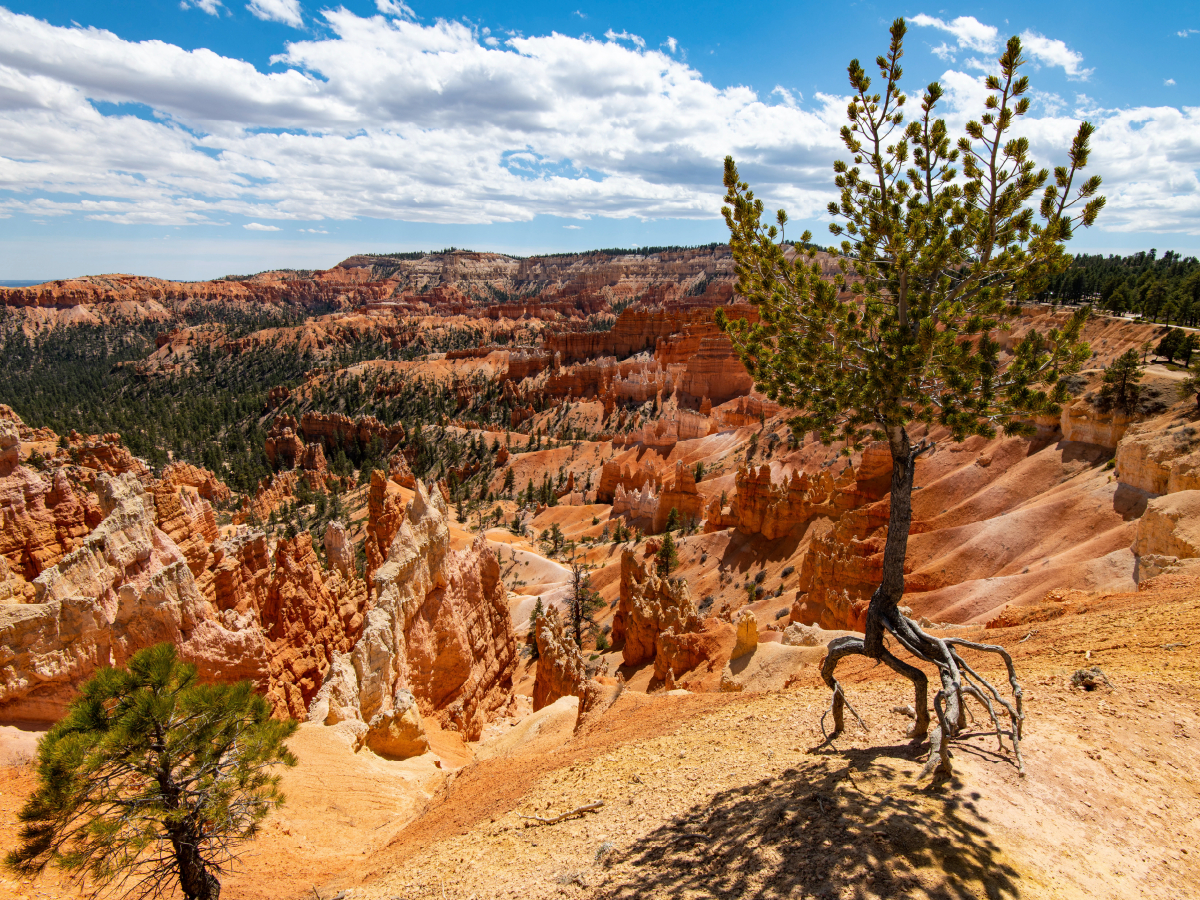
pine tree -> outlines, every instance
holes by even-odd
[[[1140,394],[1139,382],[1143,376],[1143,368],[1139,358],[1138,350],[1131,348],[1115,360],[1105,371],[1103,378],[1103,385],[1100,392],[1100,400],[1102,405],[1115,408],[1130,414],[1136,408]]]
[[[672,507],[669,511],[665,526],[665,530],[668,534],[680,527],[680,516],[677,508]]]
[[[176,879],[186,900],[218,900],[219,878],[237,843],[256,837],[259,821],[284,802],[273,767],[297,763],[283,742],[296,731],[297,722],[272,720],[270,707],[248,681],[221,685],[200,685],[195,666],[178,660],[174,646],[166,643],[134,653],[126,670],[104,668],[85,684],[63,719],[41,740],[38,750],[38,786],[19,813],[21,846],[7,855],[6,866],[26,877],[38,874],[51,864],[96,887],[112,885],[152,894],[167,892]]]
[[[567,598],[567,624],[578,647],[582,649],[584,637],[596,634],[597,627],[593,619],[594,613],[604,605],[598,593],[592,588],[588,571],[592,567],[576,556],[573,548],[568,565],[572,573],[571,588]]]
[[[949,742],[965,724],[964,695],[973,691],[999,698],[991,684],[960,663],[960,649],[1006,652],[970,642],[949,643],[931,637],[900,612],[915,463],[933,444],[909,437],[913,424],[942,426],[954,442],[976,435],[1029,433],[1031,415],[1055,412],[1068,394],[1064,376],[1078,370],[1090,352],[1078,339],[1087,313],[1076,313],[1062,329],[1028,332],[1004,362],[995,335],[1012,320],[1020,300],[1037,292],[1068,263],[1063,246],[1077,227],[1093,225],[1104,203],[1098,176],[1082,180],[1094,126],[1082,122],[1068,152],[1068,165],[1040,171],[1029,157],[1029,140],[1011,136],[1012,123],[1030,108],[1021,42],[1013,36],[985,85],[990,93],[982,117],[966,124],[966,135],[954,142],[935,110],[944,90],[935,82],[924,91],[914,120],[904,125],[901,57],[906,25],[901,18],[892,23],[890,51],[876,59],[882,84],[877,90],[857,59],[848,68],[852,96],[841,138],[853,161],[833,165],[840,202],[830,204],[831,231],[844,239],[833,252],[841,271],[835,279],[824,279],[808,232],[795,245],[784,244],[787,214],[778,210],[775,225],[763,225],[764,205],[740,178],[732,157],[725,160],[726,216],[739,292],[757,307],[760,321],[730,320],[720,308],[716,315],[761,392],[795,413],[789,421],[792,430],[857,449],[868,439],[887,440],[893,460],[889,517],[881,583],[870,599],[863,638],[843,637],[831,642],[821,674],[832,691],[834,731],[843,729],[845,695],[834,674],[839,659],[858,653],[883,662],[915,683],[916,735],[929,734],[927,676],[891,653],[883,636],[937,669],[943,687],[934,700],[942,727],[933,731],[928,772],[950,769]],[[1013,678],[1014,696],[998,707],[1012,720],[1007,732],[993,714],[996,732],[1009,735],[1019,766],[1020,690]],[[1041,191],[1037,211],[1027,204]]]
[[[660,577],[667,577],[680,564],[676,545],[672,533],[668,530],[664,536],[661,546],[656,555],[656,569]]]
[[[1182,355],[1187,333],[1178,327],[1169,331],[1159,343],[1155,351],[1157,356],[1171,362],[1178,356]]]
[[[528,642],[530,659],[534,661],[539,660],[539,652],[536,640],[536,636],[537,624],[539,620],[545,613],[545,608],[540,594],[536,600],[535,605],[530,615],[529,624],[529,638]]]

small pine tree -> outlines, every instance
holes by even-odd
[[[104,668],[85,684],[65,717],[41,740],[38,750],[38,786],[21,811],[20,847],[6,855],[6,867],[29,878],[51,864],[96,887],[114,885],[145,894],[158,894],[175,878],[186,900],[217,900],[221,889],[218,879],[237,844],[256,836],[260,820],[284,802],[275,765],[295,766],[297,760],[283,742],[296,731],[297,722],[272,720],[270,707],[248,681],[218,685],[199,684],[196,667],[179,660],[173,645],[165,643],[135,653],[126,669]]]
[[[1144,374],[1137,349],[1131,348],[1119,357],[1106,369],[1100,394],[1101,403],[1109,408],[1114,407],[1129,414],[1136,408],[1140,393],[1139,382]]]
[[[1155,351],[1157,356],[1171,362],[1178,356],[1182,355],[1186,338],[1186,332],[1179,328],[1172,328],[1159,343]]]
[[[662,544],[656,556],[656,568],[660,577],[667,577],[679,564],[678,551],[672,533],[668,530],[664,536]]]
[[[567,598],[567,622],[570,632],[578,647],[582,649],[585,636],[597,634],[597,627],[592,617],[604,604],[598,593],[592,588],[588,571],[591,567],[577,557],[573,548],[569,564],[572,576],[570,593]]]
[[[539,652],[536,640],[536,634],[537,624],[539,620],[545,613],[545,608],[542,600],[539,595],[530,616],[529,623],[529,656],[531,660],[535,661],[539,659]]]
[[[680,516],[677,508],[672,507],[669,512],[665,525],[665,531],[669,534],[680,527]]]

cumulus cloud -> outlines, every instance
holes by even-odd
[[[956,60],[955,49],[951,47],[944,41],[936,47],[931,47],[931,52],[944,61],[952,61]]]
[[[252,222],[243,225],[243,228],[247,230],[263,232],[277,232],[281,230],[279,227],[256,222]]]
[[[912,17],[908,21],[915,25],[923,27],[932,27],[946,32],[955,37],[959,49],[987,53],[996,53],[999,49],[998,28],[982,23],[972,16],[960,16],[948,22],[923,13]],[[935,48],[935,53],[939,51],[947,52],[949,48],[943,43],[940,48]]]
[[[799,92],[794,93],[790,90],[778,85],[771,92],[772,96],[778,94],[785,105],[794,108],[798,107],[797,96],[799,100],[803,100],[803,95]]]
[[[159,41],[131,42],[102,29],[60,27],[0,8],[0,129],[0,215],[79,216],[119,223],[181,224],[226,222],[233,215],[258,223],[372,218],[454,224],[526,221],[543,214],[570,217],[713,218],[722,206],[721,161],[730,152],[768,206],[786,206],[794,219],[818,219],[832,194],[830,165],[842,152],[837,132],[844,116],[846,98],[818,93],[809,101],[781,87],[777,98],[740,86],[719,89],[665,49],[648,49],[623,32],[601,40],[560,35],[513,36],[497,48],[466,24],[442,21],[426,25],[401,15],[361,17],[341,7],[323,11],[319,36],[285,45],[269,73],[206,49],[188,50]],[[1093,160],[1106,182],[1105,228],[1200,232],[1200,109],[1102,110],[1084,98],[1073,103],[1048,95],[1022,123],[1041,164],[1058,164],[1079,116],[1087,114],[1098,126]],[[979,114],[985,91],[977,75],[951,70],[944,77],[952,126]],[[959,30],[976,44],[988,37],[973,26]]]
[[[1035,32],[1026,30],[1021,36],[1022,45],[1036,61],[1044,65],[1062,67],[1069,79],[1086,81],[1095,70],[1082,67],[1083,55],[1069,49],[1063,41],[1047,38]]]
[[[569,230],[581,230],[582,226],[570,224],[568,225],[564,225],[563,228]]]
[[[1176,83],[1173,78],[1168,78],[1164,80],[1164,86],[1174,86]]]
[[[276,21],[299,29],[303,24],[299,0],[250,0],[246,7],[255,17],[267,21]]]
[[[953,62],[958,51],[966,51],[994,55],[999,53],[1002,45],[998,28],[981,22],[972,16],[961,16],[949,21],[922,13],[908,20],[919,27],[931,27],[951,34],[957,43],[953,46],[944,41],[936,47],[931,47],[931,52],[944,61]],[[1039,64],[1054,67],[1062,67],[1069,79],[1086,81],[1095,70],[1083,67],[1083,56],[1069,48],[1063,41],[1046,37],[1032,30],[1026,30],[1021,36],[1022,44],[1027,53]],[[987,71],[995,67],[994,61],[983,61],[977,58],[971,58],[966,61],[967,66]]]

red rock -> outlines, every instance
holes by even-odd
[[[590,679],[580,649],[565,631],[556,609],[552,606],[546,614],[538,619],[535,634],[538,656],[533,694],[533,710],[537,711],[565,696],[582,696],[585,686]]]
[[[659,578],[653,571],[653,559],[646,563],[639,560],[631,550],[622,550],[620,595],[612,626],[613,645],[623,644],[622,654],[624,665],[636,666],[653,658],[656,651],[655,640],[662,631],[671,629],[677,634],[698,631],[701,623],[685,580]]]
[[[378,472],[373,479],[372,521],[368,525],[368,539],[378,547],[380,539],[391,532],[386,558],[372,573],[373,604],[367,613],[362,635],[350,652],[337,656],[309,712],[310,721],[365,723],[394,708],[397,691],[411,691],[424,717],[436,717],[444,726],[458,729],[467,739],[477,739],[485,724],[509,704],[512,694],[512,677],[517,665],[516,644],[498,561],[481,535],[466,551],[449,552],[448,510],[440,491],[431,492],[418,480],[414,500],[400,509],[399,522],[382,523],[379,519],[397,508],[389,509],[388,482]]]
[[[711,690],[731,657],[737,638],[735,626],[711,616],[701,624],[697,622],[694,630],[678,634],[672,627],[657,634],[654,664],[654,677],[662,681],[674,680],[678,686]],[[685,681],[681,680],[686,673],[692,673],[692,678]]]
[[[364,610],[352,602],[343,604],[326,583],[321,566],[313,550],[311,536],[307,531],[280,542],[275,551],[274,568],[260,614],[263,631],[269,647],[271,667],[271,688],[267,696],[279,710],[297,718],[305,718],[308,705],[320,686],[334,653],[349,651],[361,632]]]
[[[177,461],[167,466],[162,473],[162,482],[173,486],[195,488],[200,497],[214,503],[228,502],[231,496],[230,490],[215,474],[204,468],[182,461]]]

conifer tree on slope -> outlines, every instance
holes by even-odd
[[[134,653],[127,670],[103,668],[86,684],[68,712],[39,743],[37,764],[38,786],[19,813],[21,846],[5,857],[7,867],[26,876],[38,874],[50,863],[93,885],[145,897],[172,893],[176,882],[186,900],[219,900],[219,876],[241,842],[255,837],[261,819],[284,802],[275,765],[295,766],[296,759],[283,742],[296,731],[297,722],[272,720],[270,707],[248,681],[219,685],[199,685],[195,666],[179,661],[173,645],[165,643]]]
[[[876,60],[882,84],[876,90],[857,59],[847,67],[853,96],[841,137],[853,160],[833,166],[841,202],[830,204],[841,272],[832,282],[822,279],[814,251],[784,244],[785,211],[778,211],[774,225],[762,224],[763,204],[740,178],[732,157],[725,160],[726,215],[739,292],[759,308],[759,323],[717,317],[762,392],[797,413],[789,423],[796,434],[813,431],[825,442],[856,448],[869,439],[887,440],[893,460],[890,511],[882,578],[868,605],[864,637],[832,641],[821,673],[831,689],[834,732],[841,732],[846,698],[834,675],[838,660],[857,653],[883,662],[915,684],[917,714],[913,738],[930,737],[930,759],[921,775],[950,768],[949,744],[965,722],[964,698],[972,695],[988,710],[999,734],[1008,734],[1020,767],[1021,691],[1009,656],[1002,648],[928,634],[899,612],[916,459],[934,448],[928,438],[914,442],[907,431],[912,423],[943,426],[955,442],[976,435],[1029,433],[1029,415],[1054,412],[1067,396],[1062,376],[1079,370],[1089,351],[1079,338],[1087,312],[1076,313],[1062,328],[1027,334],[1004,363],[996,337],[1019,311],[1015,304],[1068,264],[1063,245],[1076,227],[1092,225],[1104,204],[1097,175],[1083,180],[1093,125],[1082,121],[1068,151],[1068,164],[1047,172],[1030,160],[1028,140],[1011,134],[1015,120],[1029,109],[1020,40],[1013,36],[986,84],[990,93],[982,115],[953,146],[947,127],[934,113],[944,90],[935,82],[926,87],[914,119],[904,124],[901,58],[905,25],[901,18],[892,24],[889,52]],[[1008,668],[1011,698],[970,668],[960,654],[964,648],[999,653]],[[926,674],[891,651],[902,649],[936,668],[941,685],[933,700],[938,726],[930,730]],[[1041,191],[1040,219],[1028,204]]]

